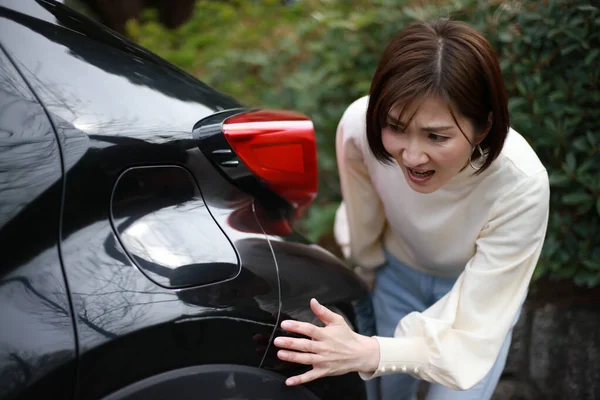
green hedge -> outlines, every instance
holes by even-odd
[[[551,213],[547,237],[541,260],[536,272],[537,276],[548,275],[558,278],[571,278],[578,285],[591,287],[600,284],[600,38],[600,10],[584,1],[549,1],[548,4],[534,3],[521,10],[510,10],[495,24],[489,22],[487,30],[499,32],[493,36],[502,58],[503,73],[510,90],[512,125],[526,135],[550,173],[551,189]]]
[[[190,20],[177,31],[168,31],[158,24],[153,13],[146,14],[141,22],[131,21],[127,32],[138,42],[220,90],[233,96],[250,106],[276,107],[298,110],[310,116],[315,124],[319,149],[320,177],[320,194],[300,227],[313,241],[330,237],[334,213],[340,198],[334,150],[335,127],[345,107],[353,100],[367,93],[370,81],[380,55],[388,41],[406,24],[415,20],[446,16],[468,22],[487,36],[499,53],[510,96],[512,126],[528,139],[548,169],[551,177],[551,215],[546,244],[535,277],[570,278],[578,285],[592,287],[600,283],[600,113],[597,106],[600,102],[599,78],[600,74],[600,11],[586,1],[552,0],[527,2],[466,0],[426,2],[383,0],[301,0],[295,5],[283,6],[275,0],[225,2],[199,1]]]

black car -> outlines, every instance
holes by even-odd
[[[304,372],[307,367],[279,362],[272,344],[282,318],[316,322],[308,302],[313,296],[354,322],[351,303],[367,293],[364,285],[336,257],[295,233],[291,226],[315,197],[317,186],[316,148],[312,123],[306,116],[291,111],[250,109],[202,83],[125,38],[52,0],[0,0],[0,399],[364,399],[364,385],[356,373],[322,379],[301,387],[285,387],[284,378]]]

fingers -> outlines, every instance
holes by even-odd
[[[319,319],[327,325],[335,323],[339,323],[343,321],[343,318],[339,315],[333,312],[324,306],[320,304],[317,300],[313,298],[310,303],[311,309]]]
[[[301,375],[291,377],[286,380],[286,386],[294,386],[303,384],[320,378],[326,375],[326,371],[319,369],[311,369],[311,370]]]
[[[309,323],[291,320],[286,320],[281,323],[281,328],[290,332],[293,332],[319,340],[323,339],[324,335],[321,328]],[[319,304],[317,300],[313,298],[310,303],[310,306],[312,310],[319,319],[327,325],[345,323],[343,317],[333,312],[324,306]]]
[[[285,337],[277,337],[274,341],[275,346],[285,349],[298,351],[310,353],[318,353],[322,351],[322,346],[320,342],[318,342],[306,339],[300,339]]]
[[[306,365],[313,365],[323,361],[323,357],[321,355],[309,353],[303,353],[284,350],[279,350],[277,353],[277,357],[281,360],[294,363]]]
[[[318,340],[323,338],[320,328],[312,324],[305,322],[289,320],[281,322],[281,328],[287,331],[299,334],[313,338]]]

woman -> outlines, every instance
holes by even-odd
[[[388,45],[376,70],[368,97],[361,98],[348,107],[339,124],[336,143],[343,202],[336,219],[335,235],[358,272],[371,286],[376,335],[358,335],[338,316],[312,300],[311,308],[325,324],[324,328],[296,321],[284,321],[281,325],[284,330],[309,336],[313,340],[278,337],[279,359],[314,366],[308,373],[287,379],[287,385],[301,384],[320,377],[358,371],[365,381],[381,376],[381,399],[413,398],[419,378],[431,382],[427,399],[490,399],[505,364],[513,327],[521,308],[544,241],[549,207],[549,185],[547,172],[525,139],[509,127],[507,96],[496,55],[488,43],[478,32],[459,22],[440,20],[430,23],[416,23],[406,28]],[[368,316],[360,309],[359,327]]]

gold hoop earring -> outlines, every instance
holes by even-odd
[[[479,153],[479,155],[478,159],[485,157],[482,149],[478,143],[473,149],[471,155],[471,156],[469,159],[469,164],[473,169],[478,171],[479,170],[482,168],[483,164],[477,167],[473,165],[472,159],[476,149]]]

